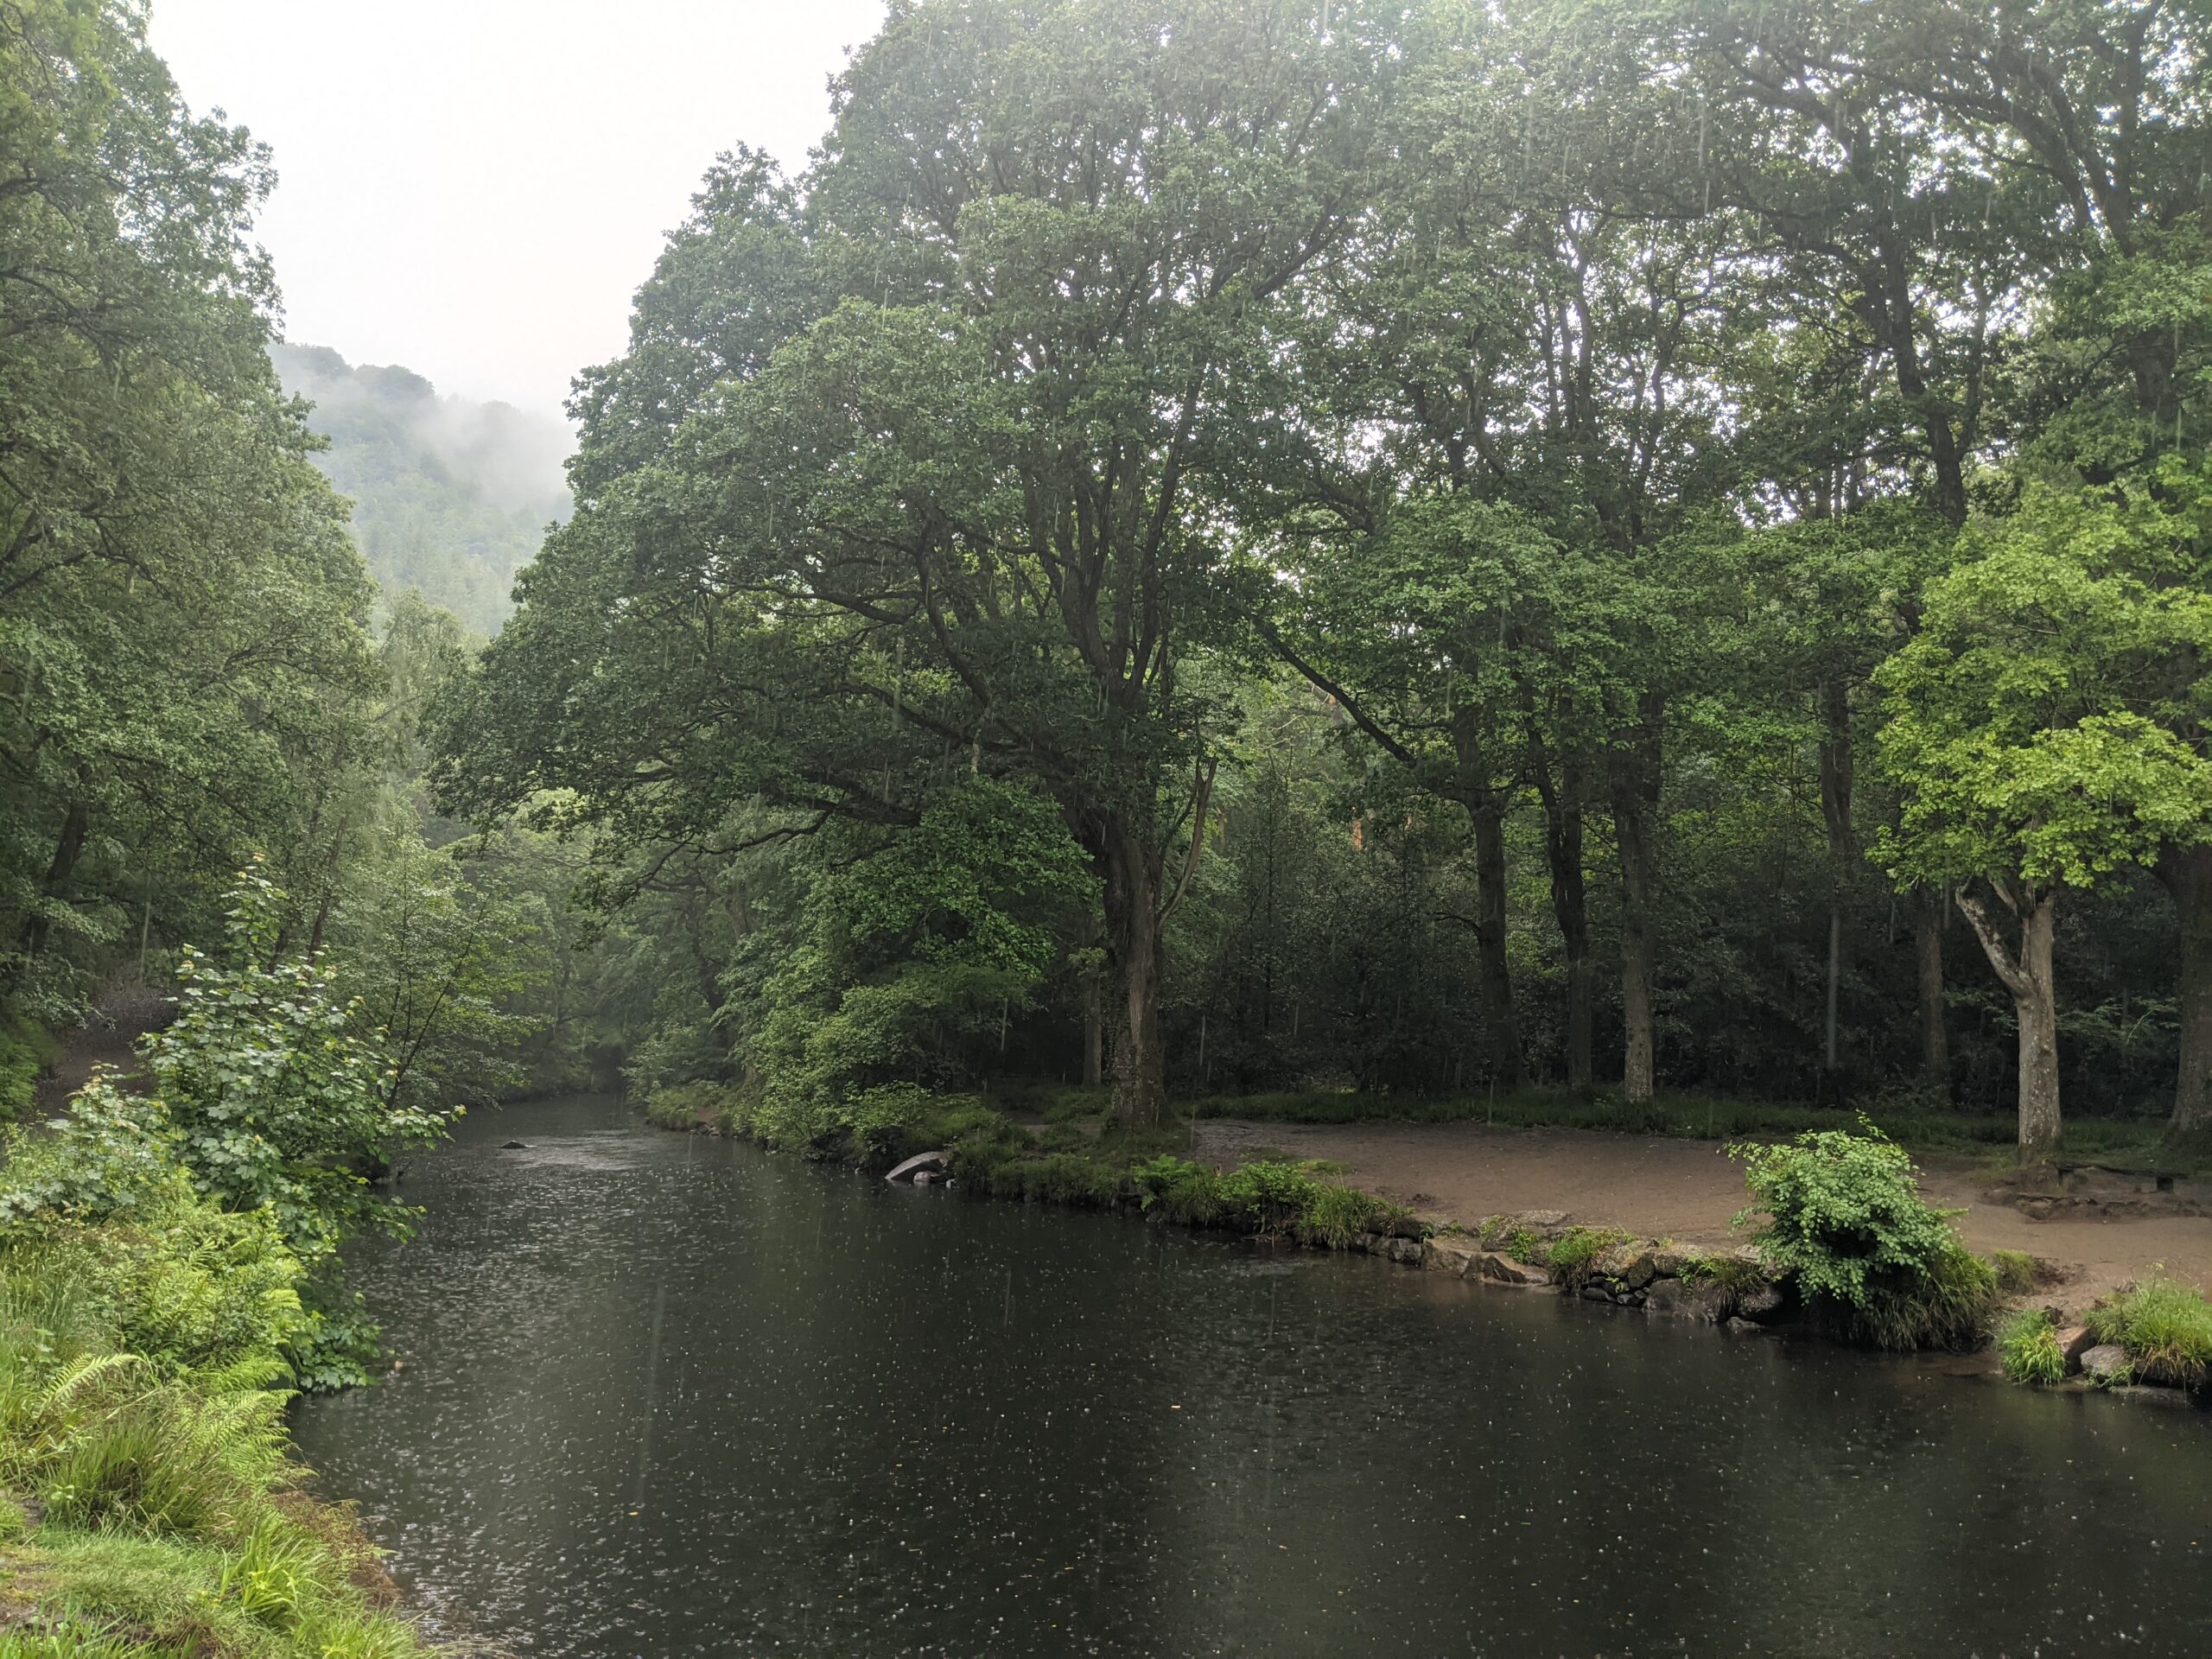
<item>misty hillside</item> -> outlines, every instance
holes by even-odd
[[[315,459],[336,487],[354,502],[353,526],[371,571],[388,595],[412,587],[488,635],[509,613],[512,574],[534,556],[548,521],[566,517],[569,501],[560,467],[571,441],[563,425],[505,404],[439,395],[430,382],[404,367],[351,365],[327,347],[284,344],[271,353],[287,390],[315,403],[310,425],[331,438],[331,448]]]

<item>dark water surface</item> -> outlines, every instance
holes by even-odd
[[[435,1616],[537,1656],[798,1655],[2027,1655],[2212,1653],[2212,1419],[2087,1397],[2037,1395],[1904,1363],[1690,1328],[1556,1299],[1481,1289],[1368,1259],[1280,1255],[1106,1218],[901,1190],[731,1144],[652,1132],[604,1101],[531,1105],[477,1118],[405,1183],[428,1212],[418,1240],[365,1261],[360,1278],[405,1366],[385,1386],[302,1407],[297,1434],[331,1493],[355,1497],[401,1580]]]

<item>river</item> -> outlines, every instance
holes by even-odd
[[[472,1116],[451,1146],[416,1160],[403,1191],[427,1211],[416,1240],[366,1253],[358,1275],[403,1365],[380,1386],[300,1406],[296,1438],[329,1494],[354,1498],[400,1581],[435,1621],[536,1656],[1252,1655],[2042,1655],[2212,1652],[2212,1417],[2008,1389],[1937,1362],[1888,1360],[1456,1281],[1370,1259],[1266,1251],[1137,1223],[898,1188],[728,1142],[655,1132],[609,1101],[574,1099]]]

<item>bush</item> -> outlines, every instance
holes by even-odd
[[[2056,1384],[2064,1379],[2067,1362],[2056,1338],[2055,1325],[2048,1310],[2032,1309],[2017,1313],[2005,1325],[1999,1337],[1999,1347],[2005,1375],[2012,1382],[2024,1384]]]
[[[1960,1243],[1947,1217],[1920,1197],[1915,1168],[1907,1154],[1864,1119],[1862,1135],[1831,1130],[1806,1132],[1785,1145],[1732,1145],[1728,1154],[1744,1163],[1753,1203],[1734,1219],[1742,1227],[1763,1209],[1768,1217],[1752,1238],[1769,1268],[1794,1274],[1802,1294],[1849,1337],[1889,1349],[1968,1345],[1982,1331],[1997,1301],[1994,1272]]]
[[[2119,1344],[2127,1351],[2133,1375],[2138,1380],[2196,1389],[2203,1388],[2212,1373],[2212,1306],[2196,1289],[2170,1278],[2158,1275],[2139,1287],[2121,1293],[2091,1310],[2086,1321],[2096,1342]]]

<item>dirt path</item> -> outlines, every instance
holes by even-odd
[[[1577,1221],[1704,1244],[1729,1241],[1731,1218],[1746,1203],[1742,1170],[1723,1155],[1719,1143],[1568,1129],[1497,1128],[1473,1123],[1304,1125],[1224,1119],[1199,1125],[1199,1154],[1226,1163],[1248,1147],[1272,1147],[1297,1157],[1329,1159],[1345,1165],[1354,1183],[1435,1218],[1471,1225],[1492,1213],[1541,1208],[1563,1210]],[[2174,1215],[2095,1218],[2075,1214],[2035,1221],[2005,1202],[1991,1200],[1988,1173],[1965,1161],[1923,1160],[1923,1191],[1942,1206],[1965,1210],[1956,1223],[1971,1248],[2022,1249],[2058,1266],[2067,1279],[2050,1297],[2070,1309],[2085,1306],[2120,1283],[2141,1277],[2156,1264],[2199,1286],[2212,1286],[2212,1217]]]
[[[40,1079],[34,1094],[34,1115],[41,1119],[60,1114],[69,1096],[84,1085],[95,1065],[110,1065],[132,1076],[139,1070],[137,1044],[149,1032],[168,1020],[170,1004],[159,993],[135,984],[111,988],[87,1014],[82,1024],[65,1039],[63,1052],[52,1075]]]

